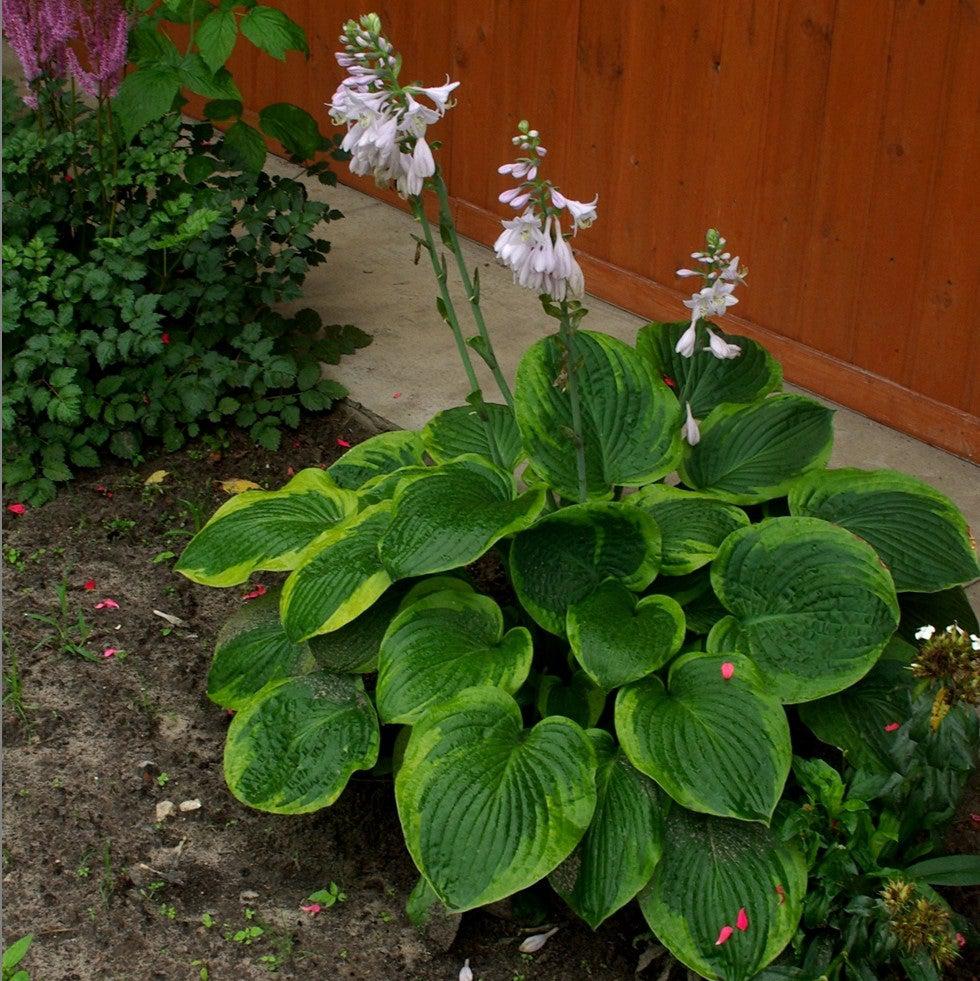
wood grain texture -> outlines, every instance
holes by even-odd
[[[972,230],[980,217],[976,173],[980,87],[980,15],[975,4],[959,0],[671,0],[625,3],[606,0],[387,0],[376,7],[405,61],[403,77],[437,85],[448,75],[461,81],[457,106],[430,134],[444,143],[440,156],[462,232],[489,245],[508,211],[496,198],[507,184],[495,168],[511,157],[510,136],[517,118],[528,118],[544,135],[549,176],[569,195],[586,201],[599,192],[599,222],[574,240],[591,292],[642,315],[681,319],[685,312],[675,271],[711,224],[721,229],[752,271],[731,327],[764,341],[784,363],[788,379],[913,435],[980,462],[978,359],[980,264]],[[251,110],[273,101],[293,100],[326,121],[324,105],[342,75],[331,57],[342,20],[363,11],[353,0],[280,0],[279,5],[304,25],[311,37],[311,59],[292,56],[281,66],[244,50],[235,56],[236,75]],[[403,208],[396,196],[337,168],[343,181]]]

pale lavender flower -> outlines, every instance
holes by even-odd
[[[537,934],[529,937],[522,942],[518,949],[522,953],[535,953],[542,949],[549,939],[558,932],[558,928],[555,927],[545,933]]]
[[[682,427],[682,435],[688,444],[693,447],[699,443],[700,439],[700,431],[697,421],[693,415],[689,401],[686,405],[686,420]]]
[[[709,346],[703,350],[709,350],[717,359],[732,359],[740,355],[741,351],[739,346],[725,341],[708,328]]]

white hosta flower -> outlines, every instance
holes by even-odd
[[[556,207],[566,209],[572,217],[574,229],[587,228],[597,219],[597,207],[598,195],[590,202],[580,202],[567,198],[556,189],[552,187],[551,192],[552,201]]]
[[[459,981],[473,981],[474,976],[469,964],[469,959],[467,958],[460,970],[458,977]]]
[[[946,633],[952,635],[966,636],[966,632],[962,628],[955,624],[951,624],[946,627]]]
[[[690,403],[686,403],[686,420],[682,428],[682,436],[690,446],[694,446],[698,444],[700,440],[700,431],[697,421],[693,415]]]
[[[402,174],[397,178],[396,183],[397,188],[404,198],[421,194],[425,179],[435,173],[435,162],[430,149],[424,137],[419,137],[416,141],[412,155],[402,154]]]
[[[458,82],[450,82],[447,74],[446,83],[441,86],[433,87],[419,87],[414,90],[425,96],[435,104],[440,115],[444,114],[446,109],[450,107],[449,101],[451,93],[461,84]]]
[[[538,952],[554,934],[558,932],[558,928],[556,927],[544,933],[531,936],[524,940],[518,948],[519,952],[529,954]]]
[[[692,322],[679,339],[675,347],[675,351],[683,357],[689,358],[693,356],[695,350],[697,337],[696,332],[696,323]]]
[[[915,639],[925,641],[930,640],[935,633],[936,628],[931,625],[924,625],[915,632]]]
[[[980,651],[980,636],[974,634],[970,635],[971,646],[972,650],[976,651]]]
[[[739,268],[740,257],[736,255],[718,275],[721,280],[735,284],[743,283],[748,270]],[[727,259],[729,253],[724,253],[721,258]]]
[[[560,301],[572,297],[581,297],[584,292],[584,277],[568,243],[561,234],[560,227],[554,218],[548,218],[542,228],[539,215],[529,208],[520,218],[502,222],[504,230],[495,242],[494,249],[499,260],[513,271],[515,284],[539,293],[546,292],[556,300]]]
[[[682,302],[692,311],[691,321],[694,325],[699,319],[715,316],[723,316],[729,307],[738,303],[738,299],[732,295],[735,288],[735,284],[723,282],[719,279],[692,295],[690,299]]]
[[[717,358],[722,360],[727,359],[732,359],[740,355],[741,351],[739,346],[725,341],[708,328],[709,342],[709,346],[703,350],[708,350]]]

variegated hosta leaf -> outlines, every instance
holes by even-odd
[[[567,682],[555,675],[548,674],[540,676],[534,704],[542,718],[553,716],[563,716],[572,720],[586,729],[596,725],[604,709],[607,694],[594,683],[584,671],[576,671]]]
[[[302,555],[300,564],[284,583],[280,606],[282,621],[288,636],[296,642],[343,627],[362,613],[391,585],[392,580],[382,564],[377,545],[391,522],[391,502],[384,502],[369,507],[313,541]]]
[[[454,591],[466,595],[474,593],[474,589],[470,582],[455,575],[438,575],[428,577],[415,581],[407,591],[401,601],[397,612],[401,612],[417,601],[436,593],[447,591]]]
[[[935,593],[904,593],[899,598],[902,617],[899,629],[900,634],[908,643],[916,642],[915,633],[921,627],[929,624],[941,629],[948,625],[956,624],[969,634],[980,634],[980,625],[965,590],[961,586]]]
[[[806,703],[799,707],[800,717],[819,739],[842,750],[852,766],[868,769],[882,769],[892,772],[895,768],[894,750],[903,737],[900,731],[910,716],[912,687],[915,682],[908,665],[915,659],[916,649],[896,637],[888,645],[882,656],[865,677],[852,686],[829,697]]]
[[[810,399],[795,395],[778,395],[746,406],[720,405],[701,424],[699,443],[687,450],[679,468],[681,478],[687,486],[722,500],[743,504],[762,502],[786,494],[794,480],[804,473],[823,466],[829,457],[833,444],[832,410]]]
[[[236,714],[228,730],[224,759],[225,780],[235,797],[253,808],[274,813],[291,814],[307,813],[328,806],[340,795],[353,771],[372,768],[378,758],[379,730],[375,713],[359,676],[316,673],[271,682],[247,706]]]
[[[475,454],[493,462],[494,457],[487,439],[485,427],[476,407],[465,405],[438,412],[423,428],[422,436],[426,450],[436,463],[444,463],[463,455]],[[523,447],[513,412],[508,406],[494,403],[484,403],[496,447],[501,458],[500,465],[507,470],[513,470],[523,455]]]
[[[391,522],[380,543],[381,556],[389,575],[395,579],[441,572],[467,565],[481,556],[499,539],[528,527],[544,508],[545,494],[541,488],[518,495],[513,476],[476,456],[463,456],[402,484],[394,496]]]
[[[800,920],[808,873],[803,855],[794,846],[780,842],[762,825],[694,814],[676,806],[668,813],[664,851],[647,888],[640,893],[639,902],[645,918],[659,940],[680,961],[705,978],[729,981],[746,981],[775,959],[790,941]],[[740,909],[746,910],[747,930],[736,929]],[[727,941],[717,944],[724,926],[732,928]]]
[[[385,633],[398,611],[406,590],[404,584],[395,584],[387,589],[380,598],[355,618],[339,629],[309,638],[308,644],[319,670],[342,674],[351,673],[361,674],[375,672],[377,668],[380,646]]]
[[[667,576],[687,575],[713,560],[722,541],[733,531],[749,524],[749,518],[741,508],[698,493],[660,484],[651,484],[624,498],[626,502],[640,507],[656,521],[662,532],[662,555],[661,574]]]
[[[383,721],[412,724],[433,704],[447,699],[465,688],[483,685],[497,686],[509,693],[517,692],[530,671],[533,653],[531,636],[526,628],[517,627],[505,632],[503,616],[498,605],[488,597],[455,589],[450,589],[424,596],[402,610],[391,624],[382,642],[376,696],[378,711]]]
[[[402,482],[408,479],[428,473],[431,468],[422,465],[401,468],[386,474],[381,474],[366,481],[358,490],[358,497],[363,507],[392,499]]]
[[[681,411],[675,398],[647,361],[628,345],[605,334],[578,331],[575,338],[589,497],[607,497],[613,485],[639,485],[655,481],[675,468],[680,456]],[[577,469],[570,400],[567,389],[567,357],[561,337],[553,335],[536,342],[523,356],[516,374],[515,413],[525,448],[534,470],[564,497],[573,501],[578,495]]]
[[[594,929],[633,898],[648,882],[662,853],[665,815],[667,803],[654,783],[634,768],[605,730],[591,729],[588,733],[597,752],[598,766],[596,773],[597,804],[589,829],[573,853],[549,877],[550,884],[572,910]]]
[[[681,607],[670,597],[659,595],[647,596],[640,600],[619,582],[609,579],[584,599],[569,607],[566,622],[569,643],[578,662],[595,683],[607,691],[643,677],[658,669],[679,651],[685,635],[685,618]]]
[[[422,465],[424,461],[424,446],[420,432],[399,430],[381,433],[358,444],[347,451],[330,466],[327,471],[339,486],[353,490],[363,487],[368,481],[391,473],[402,468]]]
[[[641,591],[652,582],[660,566],[661,538],[657,524],[639,508],[611,502],[593,502],[565,508],[541,518],[532,528],[517,535],[512,544],[510,556],[511,579],[522,605],[540,626],[552,633],[563,635],[568,607],[586,598],[607,578],[618,579],[628,590]]]
[[[337,486],[330,476],[316,467],[301,471],[278,491],[249,490],[235,496],[224,503],[189,543],[174,568],[192,581],[212,586],[230,586],[244,583],[255,570],[287,571],[296,567],[300,555],[313,539],[336,525],[358,508],[356,495]]]
[[[675,350],[678,341],[691,322],[669,323],[651,322],[639,330],[636,349],[649,360],[658,374],[671,378],[675,382],[674,392],[682,405],[689,403],[695,418],[703,419],[717,406],[723,403],[751,403],[780,388],[782,383],[782,371],[778,362],[758,343],[746,337],[728,334],[716,325],[700,320],[697,326],[696,350],[692,357],[684,357]],[[742,353],[734,359],[717,359],[708,348],[709,338],[707,332],[708,326],[721,338],[740,347]]]
[[[589,825],[595,806],[595,753],[587,734],[569,718],[551,717],[524,731],[520,710],[513,698],[497,687],[469,688],[429,710],[414,726],[395,784],[397,806],[406,842],[414,862],[449,910],[460,912],[502,899],[542,879],[570,854]]]
[[[615,721],[617,736],[632,765],[655,780],[674,800],[691,810],[748,821],[769,822],[789,772],[792,754],[788,721],[780,702],[766,691],[763,682],[748,659],[736,653],[721,656],[695,652],[681,656],[670,668],[666,687],[655,675],[621,689],[616,700]]]
[[[865,540],[875,549],[889,570],[898,591],[935,592],[974,580],[979,574],[975,545],[964,517],[950,499],[924,482],[892,470],[839,469],[812,473],[798,481],[790,491],[789,502],[791,514],[822,518],[844,527]]]
[[[214,656],[207,680],[207,696],[217,704],[237,711],[245,707],[268,682],[306,673],[314,668],[315,662],[308,645],[290,642],[279,618],[279,590],[274,590],[238,609],[224,625],[217,637]]]
[[[736,531],[725,540],[711,568],[712,587],[721,602],[733,615],[719,621],[708,636],[709,651],[741,651],[753,661],[767,688],[784,703],[805,702],[843,690],[867,673],[880,655],[899,622],[898,604],[893,582],[872,548],[844,529],[816,518],[779,517]]]

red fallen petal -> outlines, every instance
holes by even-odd
[[[102,656],[105,660],[111,658],[119,652],[119,649],[112,647],[108,647],[104,649]]]
[[[898,722],[892,722],[887,724],[883,727],[885,732],[893,732],[899,729],[901,724]]]
[[[721,666],[721,674],[724,680],[728,681],[732,678],[735,672],[735,667],[733,662],[726,661]]]
[[[71,182],[73,181],[73,177],[71,173],[66,173],[64,178],[66,182]]]
[[[235,714],[235,710],[228,708],[230,709],[226,709],[226,712],[228,716],[234,716]]]
[[[676,388],[676,381],[671,376],[667,375],[663,375],[663,380],[666,385],[671,388]]]
[[[22,503],[13,503],[7,506],[8,511],[16,515],[23,515],[28,510],[26,505]]]
[[[114,599],[106,598],[95,605],[95,610],[108,609],[119,609],[119,604]]]
[[[715,946],[720,946],[726,943],[734,933],[734,931],[732,927],[728,925],[724,925],[720,931],[717,939],[715,942]]]
[[[267,591],[266,587],[259,583],[253,590],[246,594],[244,594],[242,598],[247,601],[263,596]]]
[[[971,813],[971,822],[980,824],[980,814],[976,813]]]
[[[962,949],[967,946],[967,941],[965,937],[962,933],[956,932],[955,937],[958,947]]]
[[[295,471],[293,467],[289,466],[286,470],[286,474],[289,476],[293,476],[295,475]]]
[[[781,884],[777,884],[775,887],[775,891],[779,898],[779,904],[782,905],[784,904],[786,899],[786,895],[784,890]]]
[[[170,338],[169,333],[165,332],[161,336],[161,340],[162,344],[167,345],[170,343]]]
[[[346,448],[350,448],[351,445],[349,441],[341,438],[337,438],[336,443],[339,447]]]
[[[312,916],[314,916],[321,912],[321,905],[314,903],[312,904],[305,904],[300,906],[301,910],[308,913]]]
[[[736,924],[736,929],[743,932],[749,929],[749,919],[745,907],[741,907],[737,915]]]
[[[94,579],[88,579],[84,584],[83,588],[88,591],[94,591],[96,587],[96,583]]]
[[[396,392],[391,396],[395,399],[396,399],[400,398],[402,393],[400,392]]]

